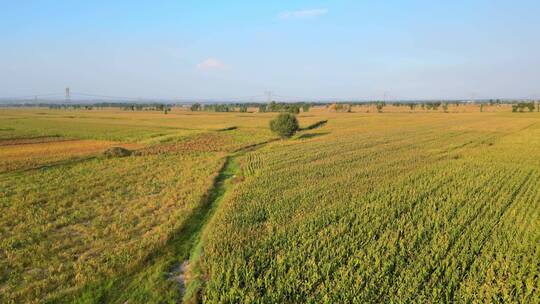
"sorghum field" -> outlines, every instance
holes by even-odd
[[[540,113],[512,113],[508,107],[488,108],[483,112],[462,106],[447,113],[386,107],[383,113],[361,106],[348,113],[334,113],[322,107],[297,115],[302,128],[327,119],[323,126],[303,130],[288,140],[277,140],[268,129],[268,122],[277,113],[209,113],[174,110],[170,113],[103,110],[0,109],[0,303],[175,303],[183,298],[187,302],[224,303],[407,303],[482,302],[539,303],[540,293]],[[125,157],[104,156],[103,152],[112,147],[124,147],[133,153]]]

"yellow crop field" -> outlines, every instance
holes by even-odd
[[[205,233],[204,253],[201,261],[202,277],[208,277],[198,295],[203,302],[327,303],[454,302],[537,302],[540,295],[540,171],[540,117],[536,114],[450,113],[446,114],[428,114],[332,115],[326,127],[301,135],[302,139],[278,142],[247,154],[243,159],[244,181],[227,196]]]
[[[380,111],[373,105],[353,106],[348,113],[320,105],[297,115],[301,130],[290,139],[280,139],[267,128],[276,113],[238,112],[222,113],[194,112],[174,107],[170,113],[115,109],[76,110],[36,108],[0,108],[0,303],[176,303],[182,300],[187,303],[377,303],[502,302],[535,303],[540,296],[540,112],[513,113],[511,107],[501,105],[485,106],[467,104],[435,110],[388,105]],[[113,147],[126,148],[127,155],[106,154]]]

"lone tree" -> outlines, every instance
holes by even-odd
[[[293,135],[297,131],[299,130],[299,126],[298,121],[294,115],[289,113],[280,113],[277,117],[270,121],[270,127],[271,131],[283,138],[287,138]]]

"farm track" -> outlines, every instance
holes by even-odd
[[[251,145],[235,150],[230,154],[225,157],[225,161],[213,183],[213,184],[200,208],[195,213],[192,220],[188,221],[194,226],[180,232],[183,234],[182,238],[189,241],[189,249],[190,255],[189,259],[181,262],[174,269],[170,276],[177,281],[183,298],[183,302],[192,302],[197,300],[204,283],[201,277],[199,266],[203,248],[203,240],[202,235],[206,227],[216,210],[228,191],[234,186],[234,178],[242,172],[236,159],[245,153],[253,151],[279,139],[271,139],[267,141]],[[189,236],[185,235],[187,231]]]

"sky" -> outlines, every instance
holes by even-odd
[[[508,0],[400,1],[396,0],[318,1],[140,1],[24,0],[18,1],[0,0],[0,97],[61,93],[68,86],[74,92],[83,92],[92,94],[149,98],[245,98],[262,95],[266,90],[281,98],[322,99],[326,98],[373,99],[385,96],[389,99],[524,98],[540,97],[540,1]]]

